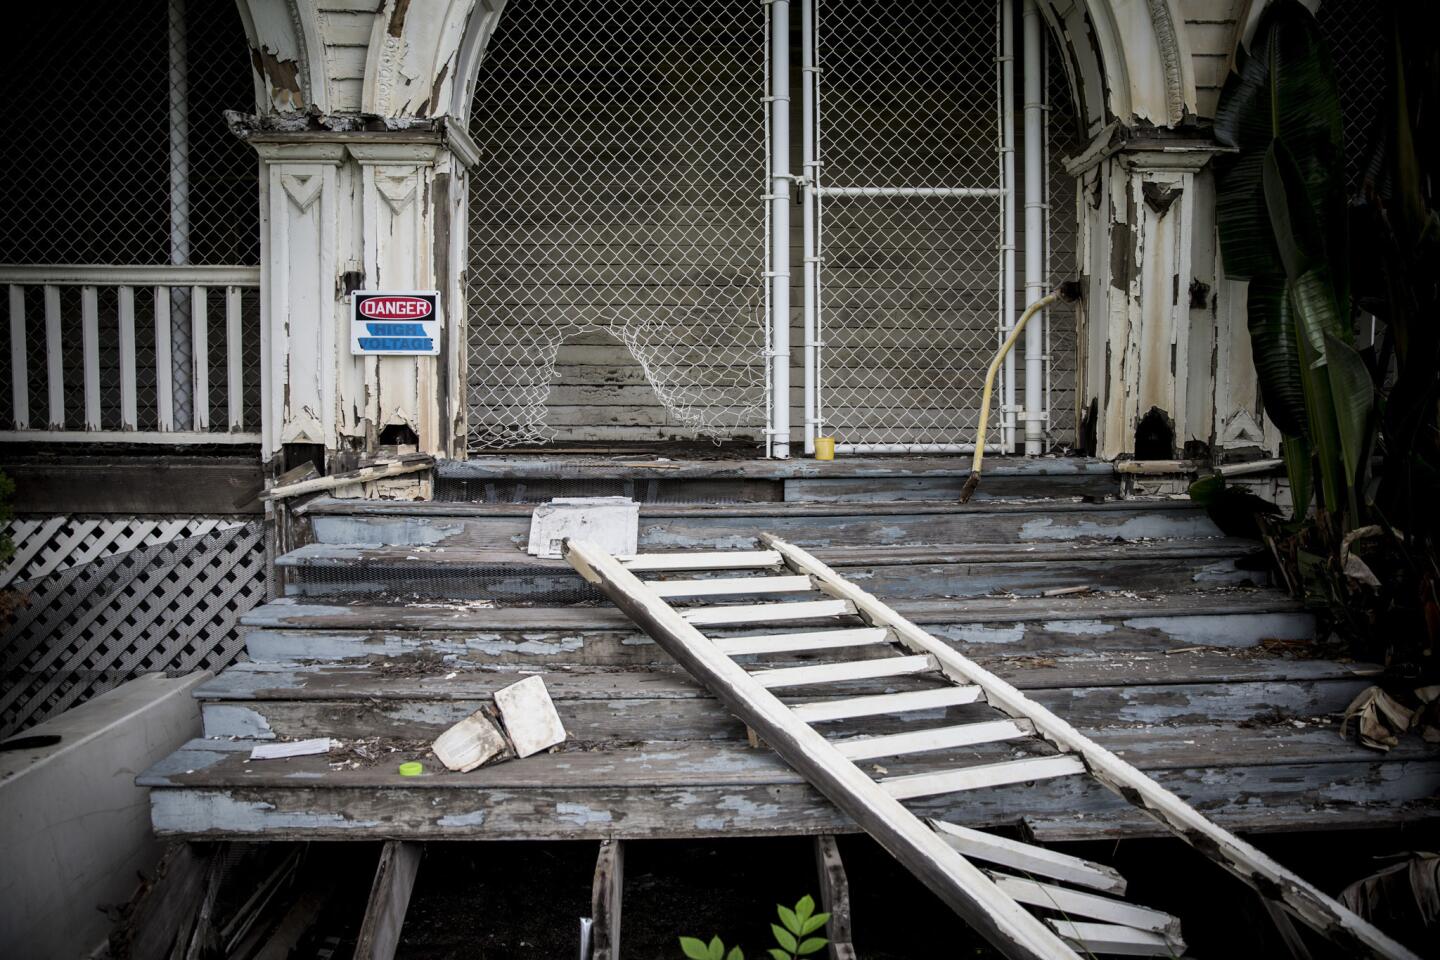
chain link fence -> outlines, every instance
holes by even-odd
[[[16,12],[22,21],[5,67],[10,76],[7,136],[11,145],[0,158],[9,201],[0,222],[0,263],[13,264],[259,264],[258,171],[254,150],[228,133],[222,110],[254,108],[254,90],[245,35],[233,0],[193,0],[87,4],[62,2],[20,5]]]
[[[822,0],[817,7],[817,39],[820,181],[822,430],[846,444],[948,444],[974,441],[985,370],[996,349],[1000,317],[1002,219],[996,3],[991,0],[927,0],[904,4],[878,4],[849,0]],[[986,196],[893,195],[892,188],[989,188]],[[877,188],[872,195],[834,195],[835,188]]]
[[[765,44],[763,5],[729,0],[627,0],[600,6],[580,0],[509,0],[480,70],[472,114],[472,132],[482,152],[481,172],[471,184],[469,300],[470,444],[479,449],[545,444],[558,437],[583,440],[758,435],[766,416],[765,319],[763,310],[765,133],[763,123]],[[565,348],[564,378],[556,373]]]

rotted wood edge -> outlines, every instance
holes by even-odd
[[[421,842],[387,840],[382,849],[354,953],[355,960],[391,960],[394,956],[409,903],[423,850]]]
[[[824,737],[793,715],[780,700],[766,690],[611,556],[585,541],[566,541],[563,555],[586,581],[597,587],[736,715],[750,725],[771,748],[930,888],[975,930],[1010,960],[1076,960],[1077,954],[1048,927],[1007,896],[985,874],[953,850],[927,826],[852,763],[844,759]]]
[[[781,553],[792,572],[812,575],[822,593],[851,602],[869,625],[889,627],[902,645],[916,653],[929,653],[955,683],[979,685],[991,705],[1013,717],[1031,720],[1037,733],[1060,749],[1080,756],[1095,779],[1167,827],[1171,832],[1269,899],[1279,903],[1300,921],[1343,947],[1397,960],[1418,960],[1418,956],[1253,846],[1214,823],[1138,769],[1077,731],[1074,727],[1008,683],[918,627],[872,595],[839,577],[832,569],[807,552],[771,534],[762,533],[761,541]]]
[[[848,880],[835,835],[817,835],[813,841],[820,886],[820,903],[822,911],[831,914],[824,931],[828,941],[827,954],[830,960],[858,960],[853,944],[852,919]]]
[[[618,960],[620,954],[622,903],[624,864],[624,840],[610,839],[600,842],[592,890],[592,935],[590,960]]]

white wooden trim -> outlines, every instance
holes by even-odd
[[[229,429],[234,432],[243,430],[243,343],[241,287],[231,286],[226,290],[227,412]]]
[[[996,742],[1026,737],[1033,734],[1033,727],[1025,720],[994,720],[939,727],[888,735],[855,737],[834,741],[837,751],[853,761],[903,755]]]
[[[894,856],[902,861],[979,932],[1004,944],[1004,953],[1013,960],[1075,960],[1076,954],[1052,930],[1003,893],[990,878],[954,850],[854,764],[839,755],[835,748],[705,637],[616,560],[587,542],[568,540],[564,556],[587,582],[600,587],[638,624],[657,639],[667,638],[667,648],[679,655],[683,666],[711,690],[723,691],[722,699],[733,713],[743,717],[788,762],[799,765],[800,772],[820,792],[841,807]]]
[[[1019,870],[1032,875],[1091,888],[1122,896],[1126,890],[1126,883],[1123,877],[1111,867],[1060,852],[944,821],[931,820],[930,824],[948,844],[966,857]]]
[[[814,589],[809,576],[761,576],[754,577],[720,578],[660,581],[651,581],[649,585],[657,595],[666,598],[807,592]]]
[[[952,686],[942,688],[795,704],[791,706],[792,712],[807,723],[812,723],[942,708],[974,703],[983,699],[983,693],[978,686]]]
[[[750,673],[751,677],[768,689],[917,674],[938,669],[938,665],[929,656],[900,656],[892,657],[790,667],[755,671]]]
[[[882,644],[888,642],[889,632],[883,628],[864,627],[846,629],[751,636],[718,638],[713,640],[718,650],[731,656],[800,652]]]
[[[1419,960],[1413,952],[1250,844],[1217,825],[1126,761],[1082,735],[1070,724],[1011,685],[919,628],[870,594],[843,580],[834,571],[805,551],[767,533],[760,538],[783,555],[794,572],[811,574],[825,593],[851,601],[868,623],[893,629],[899,642],[914,652],[932,654],[955,683],[979,685],[991,704],[1011,716],[1031,719],[1038,734],[1061,748],[1082,757],[1091,774],[1242,880],[1276,894],[1290,912],[1323,935],[1352,947],[1359,946],[1381,957]]]
[[[681,616],[693,625],[714,625],[779,622],[848,615],[856,613],[854,606],[842,599],[756,604],[742,604],[693,608],[682,612]]]
[[[157,426],[161,432],[168,433],[174,432],[173,372],[170,287],[156,286],[153,290],[153,304],[155,356],[156,399]]]
[[[623,565],[632,572],[651,572],[685,570],[719,570],[773,568],[781,566],[783,561],[779,553],[772,550],[760,551],[732,551],[641,554],[623,561]]]
[[[208,334],[208,289],[202,286],[192,286],[191,291],[191,331],[192,387],[191,400],[193,429],[200,432],[208,431],[209,425],[209,357]]]
[[[93,284],[81,287],[84,394],[84,422],[87,430],[101,430],[101,404],[99,360],[98,300],[97,289]]]
[[[44,289],[44,303],[48,405],[47,424],[53,428],[63,428],[65,423],[62,332],[59,291],[58,287],[47,285]]]
[[[117,288],[118,304],[117,310],[119,333],[121,402],[121,424],[124,431],[136,431],[138,426],[137,380],[134,287],[129,285]]]
[[[0,283],[23,285],[167,286],[190,286],[198,284],[208,286],[259,286],[261,273],[258,267],[235,266],[119,265],[0,265]]]
[[[1075,943],[1093,955],[1155,956],[1172,957],[1179,956],[1166,938],[1157,934],[1118,925],[1069,921],[1056,919],[1046,919],[1052,928],[1068,941]]]
[[[992,872],[991,876],[1000,888],[1018,902],[1056,910],[1069,917],[1081,917],[1161,934],[1171,941],[1177,955],[1183,953],[1184,945],[1179,939],[1180,920],[1167,913],[1098,894],[1079,891],[1030,879]]]
[[[8,293],[10,315],[9,320],[13,420],[17,429],[23,430],[29,428],[28,381],[28,360],[23,287],[11,284]]]
[[[974,766],[951,770],[907,775],[881,779],[880,784],[892,797],[903,800],[982,788],[1083,774],[1087,771],[1084,762],[1069,754],[1047,757],[1034,757]]]
[[[0,431],[0,441],[14,442],[95,443],[109,443],[179,445],[217,444],[226,445],[258,444],[261,440],[259,432],[243,433],[178,431],[167,433],[148,431],[122,430],[72,431],[25,430],[21,431]]]

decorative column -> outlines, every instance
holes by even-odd
[[[448,145],[441,129],[372,132],[261,133],[250,136],[266,167],[263,239],[265,431],[264,457],[271,462],[289,445],[323,446],[326,468],[334,473],[382,452],[413,450],[441,457],[464,456],[464,403],[461,374],[465,336],[460,281],[467,162]],[[439,356],[352,356],[350,352],[351,292],[357,289],[398,291],[437,290],[441,340]]]
[[[1069,169],[1079,180],[1085,221],[1082,225],[1080,259],[1090,280],[1083,312],[1081,383],[1086,434],[1093,432],[1095,455],[1108,459],[1137,454],[1137,433],[1141,434],[1141,454],[1158,459],[1178,458],[1189,440],[1210,443],[1213,431],[1213,318],[1209,297],[1215,283],[1213,201],[1196,199],[1203,192],[1214,195],[1203,167],[1219,148],[1206,141],[1159,137],[1112,140],[1114,146],[1084,154]]]

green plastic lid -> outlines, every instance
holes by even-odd
[[[415,761],[400,763],[398,771],[401,776],[410,777],[418,776],[422,774],[424,770],[422,763]]]

